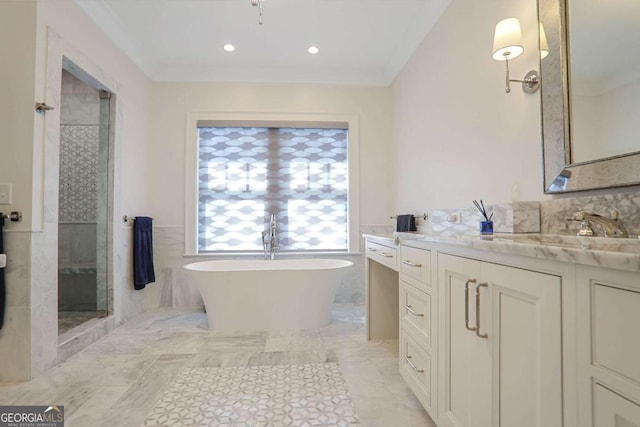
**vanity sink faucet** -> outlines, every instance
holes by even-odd
[[[581,211],[574,213],[572,217],[567,219],[568,220],[581,222],[581,228],[576,235],[581,236],[594,236],[596,235],[590,223],[594,223],[598,225],[602,228],[604,237],[626,238],[630,236],[622,223],[618,218],[619,212],[613,209],[610,213],[610,218],[605,217],[591,212]]]

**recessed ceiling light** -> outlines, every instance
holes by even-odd
[[[319,48],[315,46],[311,46],[308,48],[308,52],[311,54],[317,54],[319,52]]]
[[[235,49],[235,47],[231,44],[225,44],[223,47],[225,51],[229,52],[233,52]]]

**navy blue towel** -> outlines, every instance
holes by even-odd
[[[5,269],[0,267],[0,329],[2,329],[4,321],[5,308],[6,304],[6,298],[5,275]],[[0,214],[0,254],[4,253],[3,233],[4,223],[4,217],[1,211]]]
[[[147,283],[155,282],[155,277],[153,261],[152,223],[152,218],[146,217],[136,217],[134,221],[133,230],[133,256],[134,278],[134,289],[139,290],[144,289]]]
[[[401,232],[416,231],[415,219],[414,215],[408,214],[398,215],[397,218],[396,231]]]

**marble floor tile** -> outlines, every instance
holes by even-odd
[[[337,362],[337,357],[333,351],[328,351],[323,348],[318,350],[286,351],[270,351],[260,352],[252,354],[248,361],[248,366],[262,366],[285,365],[316,364],[317,363],[333,363]]]
[[[97,392],[76,411],[70,416],[66,414],[65,427],[76,427],[99,426],[104,420],[104,416],[129,388],[128,386],[119,386],[113,387],[107,386],[102,388]]]
[[[267,332],[252,333],[239,332],[226,334],[214,333],[201,340],[199,350],[205,352],[220,352],[257,351],[264,351],[266,344],[267,336]]]
[[[180,374],[186,370],[226,370],[231,374],[253,369],[272,370],[310,365],[339,366],[341,377],[349,394],[359,425],[388,427],[435,426],[398,373],[398,340],[366,341],[365,336],[363,307],[349,304],[335,304],[331,325],[312,331],[235,332],[229,333],[207,330],[206,314],[165,310],[141,315],[115,330],[32,381],[18,384],[0,384],[0,405],[21,404],[65,404],[66,425],[74,427],[137,427],[145,424],[154,425],[150,418],[163,396],[169,391]],[[309,414],[308,404],[302,402],[293,413],[299,421]],[[294,418],[278,411],[278,425],[292,424]],[[195,386],[187,381],[184,387]]]
[[[136,381],[114,405],[116,407],[122,407],[127,406],[139,409],[151,409],[156,402],[178,374],[193,354],[164,354],[159,357]]]
[[[319,332],[314,330],[309,331],[304,330],[302,331],[276,331],[268,333],[265,346],[265,351],[269,352],[274,351],[313,351],[324,350],[325,347]]]

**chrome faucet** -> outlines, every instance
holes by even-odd
[[[603,230],[604,237],[615,237],[626,238],[630,236],[622,223],[618,218],[619,213],[615,210],[611,210],[609,218],[594,213],[583,211],[577,211],[569,220],[581,222],[581,228],[576,235],[581,236],[594,236],[596,235],[590,223],[598,224]]]
[[[279,247],[279,239],[277,236],[277,225],[276,218],[275,214],[272,214],[270,219],[268,231],[262,231],[262,240],[265,259],[275,260],[275,252]]]

